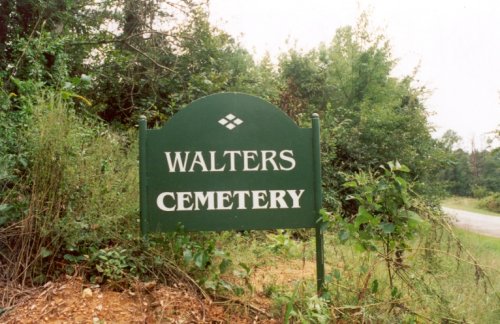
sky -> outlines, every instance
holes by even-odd
[[[399,61],[392,74],[397,77],[411,74],[418,66],[417,85],[425,85],[431,92],[425,104],[430,114],[429,120],[436,130],[433,136],[438,137],[450,128],[462,137],[461,147],[470,150],[473,139],[477,149],[485,149],[488,133],[500,127],[500,1],[496,0],[301,0],[209,0],[210,21],[234,37],[258,59],[267,52],[274,58],[294,46],[305,51],[315,48],[322,42],[331,42],[337,28],[348,25],[354,26],[361,13],[368,12],[371,29],[382,32],[390,42],[393,56]]]

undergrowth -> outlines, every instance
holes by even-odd
[[[170,249],[166,248],[170,239],[144,241],[139,234],[137,136],[133,130],[126,132],[113,129],[96,119],[77,112],[77,105],[57,92],[47,91],[36,97],[24,97],[18,108],[19,114],[24,116],[22,123],[25,127],[9,128],[9,140],[16,137],[23,149],[15,152],[15,145],[10,145],[11,155],[3,155],[2,193],[0,197],[0,280],[4,283],[22,287],[40,284],[56,279],[61,275],[80,275],[95,283],[106,282],[113,286],[124,288],[135,280],[192,281],[175,262]],[[25,159],[25,168],[20,167],[15,159]],[[3,294],[4,305],[13,301]]]
[[[190,287],[208,296],[205,291],[241,295],[246,286],[232,283],[221,278],[229,271],[239,271],[241,278],[246,279],[245,264],[232,264],[230,258],[216,243],[216,233],[161,233],[142,238],[139,231],[138,151],[137,134],[134,130],[124,131],[116,129],[85,113],[80,106],[69,98],[55,91],[39,91],[36,96],[23,96],[17,103],[24,127],[9,127],[9,137],[5,138],[12,153],[8,165],[3,165],[2,171],[9,176],[3,178],[0,203],[0,286],[24,287],[43,284],[64,275],[78,275],[93,283],[104,283],[117,289],[126,289],[139,280],[172,283],[184,282]],[[9,307],[15,302],[4,288],[1,308]],[[25,168],[19,167],[15,159],[25,159]],[[15,150],[15,138],[24,145]]]
[[[135,131],[119,131],[82,112],[76,103],[52,90],[35,97],[13,98],[2,92],[0,125],[3,132],[0,165],[0,277],[2,285],[27,286],[42,284],[63,275],[78,275],[93,283],[105,283],[118,289],[126,288],[138,281],[154,280],[168,283],[185,282],[202,293],[251,303],[254,297],[260,294],[275,301],[274,316],[286,322],[326,323],[331,322],[397,322],[408,323],[435,322],[452,323],[472,320],[487,323],[499,320],[499,276],[498,251],[471,246],[477,257],[466,246],[476,241],[463,234],[456,234],[438,209],[433,209],[412,191],[410,182],[404,177],[407,167],[393,163],[376,172],[347,175],[345,188],[358,210],[351,218],[324,214],[331,218],[325,241],[327,276],[323,295],[317,296],[314,278],[287,284],[276,282],[265,283],[260,292],[255,283],[255,272],[275,267],[285,267],[293,260],[303,264],[314,262],[314,243],[308,230],[294,231],[199,233],[161,233],[142,238],[139,234],[137,136]],[[1,308],[9,307],[16,301],[4,290]],[[17,116],[12,126],[6,126],[5,112],[8,108],[10,116]],[[9,103],[15,99],[19,105],[14,115]]]
[[[325,236],[326,285],[323,296],[317,296],[314,266],[314,242],[289,241],[289,246],[276,250],[275,238],[263,236],[256,232],[230,239],[231,244],[225,241],[221,242],[234,257],[233,262],[245,260],[250,268],[263,270],[258,273],[266,278],[253,277],[254,290],[246,292],[244,299],[252,301],[257,296],[265,296],[273,301],[273,317],[289,323],[483,323],[497,323],[500,319],[500,261],[498,257],[500,243],[499,239],[487,238],[446,227],[429,230],[411,241],[406,251],[404,265],[395,272],[391,285],[385,262],[377,251],[361,250],[355,241],[342,242],[336,230],[328,231]],[[305,272],[306,276],[288,277],[284,274],[291,265],[300,267],[298,272]],[[262,280],[266,281],[263,287],[258,287]]]

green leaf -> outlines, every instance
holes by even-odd
[[[412,211],[406,211],[406,217],[409,219],[421,223],[419,222],[423,222],[423,219],[416,213]]]
[[[208,261],[208,259],[207,254],[203,251],[195,254],[194,259],[195,264],[199,269],[203,269],[206,265]]]
[[[363,224],[368,223],[372,221],[373,217],[363,206],[360,206],[358,210],[358,213],[355,220],[355,227],[358,229],[361,224]]]
[[[333,272],[334,279],[335,278],[338,282],[341,278],[341,274],[339,270],[340,269],[335,269]]]
[[[21,165],[25,168],[27,168],[28,164],[28,161],[23,157],[19,157],[19,159],[18,160]]]
[[[342,243],[346,242],[349,239],[350,235],[349,231],[348,231],[344,229],[343,229],[341,230],[340,230],[339,234],[339,238]]]
[[[321,217],[319,218],[318,218],[317,222],[323,221],[325,224],[322,225],[325,226],[327,222],[331,219],[330,214],[324,209],[320,209],[320,211],[319,212]]]
[[[410,173],[410,169],[406,166],[404,165],[400,165],[399,169],[397,170],[399,171],[408,173],[409,171]]]
[[[376,279],[372,281],[371,286],[371,291],[372,293],[376,293],[378,292],[379,284],[378,280]]]
[[[185,263],[187,264],[191,262],[192,260],[192,253],[190,249],[184,249],[183,254],[183,258]]]
[[[386,234],[390,234],[394,232],[395,226],[393,223],[381,223],[380,226],[384,233]]]
[[[237,286],[233,288],[234,292],[236,296],[242,296],[244,292],[244,289],[241,287]]]
[[[345,183],[344,182],[343,187],[350,188],[348,187],[353,188],[358,186],[356,182],[357,181],[350,181]]]
[[[391,171],[397,171],[406,172],[410,172],[410,169],[406,166],[399,163],[399,161],[396,161],[394,162],[391,161],[387,163]]]
[[[66,260],[72,263],[74,263],[76,261],[76,257],[70,254],[66,254],[62,257]]]
[[[222,287],[228,291],[232,292],[233,291],[233,287],[232,284],[227,282],[223,280],[220,280],[219,283]]]
[[[44,258],[48,257],[48,256],[52,255],[52,251],[51,251],[44,247],[42,247],[40,253],[41,257]]]
[[[365,252],[366,250],[366,248],[364,244],[360,242],[356,242],[354,246],[354,248],[356,251],[362,253],[360,252]]]
[[[251,271],[251,269],[247,264],[243,263],[239,263],[240,266],[244,269],[247,274],[249,274]]]
[[[402,294],[401,293],[397,288],[398,287],[393,287],[393,289],[391,291],[391,296],[394,298],[400,298]]]
[[[2,216],[4,217],[0,217],[0,226],[1,226],[7,223],[9,219],[7,216]]]
[[[217,287],[217,285],[215,281],[211,280],[207,280],[206,282],[205,280],[204,286],[206,289],[210,289],[215,291]]]
[[[7,204],[0,204],[0,213],[2,213],[7,211],[11,209],[13,207]]]
[[[401,187],[406,188],[407,184],[406,180],[402,179],[404,178],[399,177],[395,177],[396,182],[401,186]]]
[[[223,259],[219,266],[220,273],[222,274],[226,272],[232,263],[233,262],[229,259]]]

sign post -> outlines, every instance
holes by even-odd
[[[186,231],[256,230],[288,228],[316,228],[317,276],[318,292],[321,293],[324,281],[323,234],[320,212],[322,199],[319,130],[319,118],[317,114],[312,115],[312,128],[300,128],[277,107],[257,97],[236,93],[221,93],[202,98],[191,103],[175,115],[159,129],[147,129],[146,117],[139,119],[140,187],[141,235],[153,232],[178,230],[181,226]]]
[[[324,264],[324,250],[323,227],[323,221],[320,212],[322,205],[322,185],[320,151],[320,129],[319,114],[314,113],[311,118],[312,123],[313,141],[312,145],[313,147],[314,172],[315,192],[315,209],[318,219],[315,228],[316,250],[317,281],[317,287],[318,295],[322,295],[323,291],[325,273]]]

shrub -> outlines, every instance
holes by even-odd
[[[479,206],[486,209],[491,210],[489,211],[500,213],[500,193],[496,192],[498,193],[495,193],[485,197],[479,201]]]
[[[490,193],[486,187],[475,185],[472,189],[472,196],[479,199],[487,197]]]
[[[57,275],[59,269],[54,266],[56,260],[63,259],[63,255],[82,255],[91,247],[99,249],[111,245],[118,245],[128,237],[138,236],[138,195],[137,152],[136,141],[129,138],[136,134],[119,134],[95,120],[77,117],[71,102],[52,92],[47,92],[24,105],[31,105],[32,116],[23,136],[26,140],[27,174],[10,191],[2,206],[8,206],[20,200],[24,202],[24,208],[18,211],[19,222],[0,228],[0,249],[11,252],[6,257],[10,259],[3,273],[7,280],[19,280],[23,283],[32,282],[43,282],[47,276]]]

